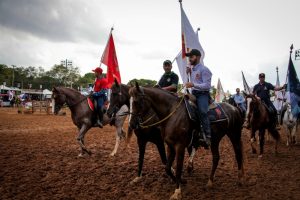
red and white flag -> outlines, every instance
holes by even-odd
[[[183,11],[182,3],[180,1],[181,17],[181,31],[182,45],[182,49],[181,54],[180,54],[176,57],[176,61],[179,68],[180,73],[183,83],[189,82],[188,81],[188,77],[186,73],[187,59],[185,55],[188,52],[192,49],[198,49],[201,53],[201,58],[200,63],[204,64],[203,63],[203,60],[205,55],[204,51],[200,43],[198,38],[198,34],[195,34],[195,32],[185,13],[184,9]]]
[[[108,87],[110,88],[114,82],[114,78],[115,79],[119,82],[117,83],[121,83],[121,78],[118,63],[116,52],[115,48],[114,41],[112,33],[111,32],[105,49],[101,59],[101,63],[105,64],[107,67],[107,75]]]

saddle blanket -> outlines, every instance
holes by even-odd
[[[212,103],[209,108],[208,115],[210,122],[216,122],[220,121],[227,120],[227,116],[220,104],[216,103]],[[197,107],[196,106],[196,105],[187,98],[184,98],[185,102],[186,108],[188,112],[190,119],[194,121],[200,121],[200,119]]]
[[[93,101],[89,98],[87,98],[87,100],[89,107],[92,111],[94,111],[94,107],[95,109]]]

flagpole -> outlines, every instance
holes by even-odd
[[[114,26],[112,26],[109,34],[105,48],[106,50],[107,44],[108,46],[109,39],[111,35],[113,30],[114,30]],[[105,50],[104,50],[102,54],[99,67],[101,67],[102,63],[102,62],[104,55]]]

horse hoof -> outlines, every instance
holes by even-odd
[[[181,191],[180,187],[179,189],[176,189],[174,193],[170,198],[170,200],[181,200],[182,198]]]
[[[206,186],[208,188],[212,188],[213,187],[213,183],[209,178],[209,180]]]
[[[82,153],[78,154],[79,159],[80,158],[83,158],[85,156],[83,155],[85,154]]]
[[[130,185],[133,185],[139,182],[140,180],[141,182],[142,177],[137,177],[133,179],[130,183]]]
[[[109,155],[112,157],[113,157],[117,154],[113,152]]]
[[[192,174],[193,170],[193,166],[188,166],[187,169],[188,174]]]

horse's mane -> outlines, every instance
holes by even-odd
[[[83,96],[80,92],[72,88],[62,87],[64,86],[60,86],[58,87],[54,87],[59,91],[67,91],[77,94],[75,95],[79,95]]]

